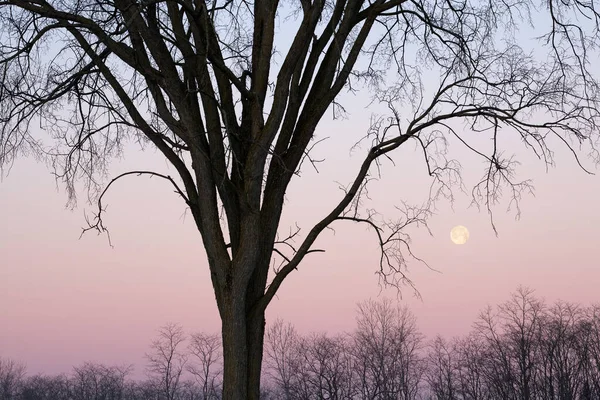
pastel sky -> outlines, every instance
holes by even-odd
[[[87,360],[111,364],[134,363],[140,372],[143,368],[143,357],[159,326],[171,321],[181,323],[187,331],[218,331],[219,321],[200,237],[180,200],[163,181],[136,176],[115,184],[105,199],[109,207],[105,217],[114,248],[109,247],[106,237],[88,233],[79,240],[85,213],[94,211],[82,194],[77,209],[65,209],[66,197],[63,186],[57,185],[46,166],[23,157],[16,161],[9,175],[0,184],[0,356],[23,360],[31,373],[69,372],[73,366]],[[432,237],[423,229],[409,229],[414,252],[440,273],[411,262],[408,273],[423,297],[417,300],[409,288],[404,288],[401,302],[411,307],[424,334],[453,336],[466,333],[484,305],[501,303],[522,283],[550,302],[559,299],[588,304],[600,301],[600,264],[598,256],[600,229],[600,177],[584,174],[565,147],[554,142],[557,167],[546,172],[543,164],[523,148],[515,136],[507,132],[503,147],[520,159],[519,178],[532,178],[536,196],[525,196],[520,204],[522,215],[517,222],[514,211],[507,212],[507,197],[494,210],[499,236],[494,235],[487,213],[470,206],[470,197],[457,190],[454,208],[442,201],[429,221]],[[267,323],[280,316],[295,325],[300,332],[320,331],[339,332],[353,329],[356,303],[371,297],[397,295],[394,289],[380,291],[376,272],[379,253],[372,231],[358,225],[337,223],[334,232],[327,231],[317,244],[328,251],[312,255],[290,276],[268,310]],[[325,120],[318,129],[319,137],[331,137],[315,148],[315,158],[326,158],[318,173],[308,166],[290,188],[281,233],[298,224],[306,232],[317,220],[326,214],[341,196],[338,182],[345,184],[352,178],[363,153],[348,151],[368,128],[370,112],[365,98],[348,98],[344,105],[350,115],[346,121]],[[372,203],[388,216],[394,217],[394,204],[425,202],[430,181],[420,154],[410,143],[393,155],[395,166],[385,162],[381,179],[371,184]],[[128,146],[123,159],[112,162],[111,174],[147,167],[169,172],[166,162],[152,150],[141,153],[135,145]],[[452,156],[462,161],[466,186],[470,188],[483,171],[483,162],[453,143]],[[449,230],[459,224],[467,226],[471,233],[469,243],[458,247],[450,241]]]

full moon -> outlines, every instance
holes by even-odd
[[[464,244],[468,241],[469,237],[469,233],[468,229],[464,226],[460,225],[453,227],[450,233],[450,236],[453,243],[460,245]]]

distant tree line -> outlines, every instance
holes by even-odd
[[[360,303],[357,308],[356,329],[350,333],[328,335],[324,333],[301,335],[290,324],[278,320],[268,327],[265,339],[264,367],[265,383],[262,395],[263,399],[302,400],[325,399],[400,400],[600,400],[600,304],[586,307],[561,301],[549,305],[535,297],[532,290],[520,287],[508,301],[494,308],[488,307],[481,312],[469,335],[449,340],[440,336],[428,341],[420,331],[410,310],[386,299]],[[26,375],[26,368],[17,362],[0,357],[0,400],[207,400],[220,399],[222,386],[222,360],[220,335],[200,333],[187,336],[179,325],[169,324],[161,328],[147,355],[147,380],[131,380],[132,367],[108,366],[88,362],[74,368],[69,375]]]

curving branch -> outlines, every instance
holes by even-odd
[[[187,205],[191,207],[192,204],[188,198],[171,176],[151,171],[136,170],[134,171],[129,171],[121,174],[113,178],[105,187],[98,197],[97,202],[97,212],[94,216],[91,222],[86,216],[86,222],[88,223],[88,227],[82,228],[82,232],[80,238],[87,232],[91,230],[95,230],[99,233],[106,233],[111,247],[113,247],[110,237],[110,234],[102,219],[102,215],[105,210],[102,203],[104,197],[107,192],[113,183],[122,178],[131,175],[141,176],[142,175],[148,175],[151,177],[157,177],[169,181],[175,189],[175,193],[182,197]]]

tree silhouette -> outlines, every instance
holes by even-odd
[[[427,346],[411,312],[386,299],[359,303],[355,329],[351,332],[332,335],[323,332],[301,335],[288,323],[278,320],[268,326],[265,341],[265,384],[261,390],[261,399],[300,400],[321,399],[372,400],[494,400],[499,399],[522,400],[526,398],[550,400],[581,399],[591,400],[600,398],[600,377],[598,343],[600,332],[599,308],[558,301],[550,305],[535,297],[532,290],[520,287],[507,302],[483,312],[470,334],[449,340],[439,335],[432,338]],[[216,345],[218,338],[211,334],[193,334],[188,348],[181,347],[181,342],[169,340],[168,328],[180,338],[184,331],[171,323],[160,330],[158,340],[152,344],[152,352],[161,360],[171,360],[170,364],[158,360],[151,380],[142,381],[128,379],[129,367],[109,366],[88,362],[74,368],[69,375],[48,376],[38,375],[25,377],[25,368],[16,362],[0,358],[0,383],[4,383],[1,400],[62,400],[85,399],[122,400],[202,400],[222,398],[216,389],[222,377],[222,369],[212,369],[222,361]],[[189,359],[189,374],[176,367],[182,359]],[[165,378],[177,375],[178,382],[167,389]],[[530,332],[532,327],[537,328],[532,336],[518,332]],[[174,354],[169,343],[177,344]]]
[[[182,327],[176,324],[168,323],[159,329],[158,333],[158,337],[151,345],[151,352],[146,354],[148,364],[147,371],[150,377],[153,378],[158,392],[167,400],[175,400],[177,397],[185,367],[188,361],[188,356],[182,350],[186,337]]]
[[[222,324],[224,366],[223,395],[225,399],[259,399],[265,310],[287,277],[313,251],[318,236],[335,221],[351,221],[371,225],[381,248],[379,272],[385,284],[411,283],[403,268],[410,250],[403,226],[425,222],[431,202],[422,207],[405,206],[399,217],[388,219],[360,207],[365,188],[383,159],[410,140],[420,147],[433,184],[430,200],[451,196],[452,185],[461,185],[459,161],[445,158],[445,147],[452,139],[481,157],[486,163],[481,180],[472,189],[473,200],[490,211],[504,189],[515,203],[532,183],[515,179],[516,160],[504,152],[500,138],[515,133],[544,163],[553,164],[553,143],[564,143],[580,164],[580,144],[598,161],[594,145],[598,137],[598,82],[590,67],[599,39],[600,16],[594,0],[545,0],[542,4],[528,0],[493,2],[481,0],[302,0],[298,2],[222,0],[0,0],[0,165],[7,169],[18,154],[33,154],[50,160],[57,178],[65,184],[72,202],[75,198],[75,181],[82,181],[99,209],[89,228],[105,232],[103,198],[113,181],[131,175],[148,175],[166,180],[188,206],[203,241]],[[314,162],[310,155],[318,125],[328,108],[338,113],[341,90],[370,90],[374,101],[387,105],[390,115],[376,116],[365,138],[370,149],[336,205],[314,226],[285,237],[280,223],[286,191],[304,162]],[[156,148],[177,172],[172,176],[148,170],[128,171],[103,184],[109,161],[132,139]],[[490,139],[486,149],[473,143],[468,131]],[[31,128],[38,123],[51,137],[50,142]],[[278,29],[277,18],[286,18],[285,29]],[[273,257],[282,264],[270,274]],[[303,239],[297,247],[292,238]],[[283,55],[277,64],[274,53]]]

